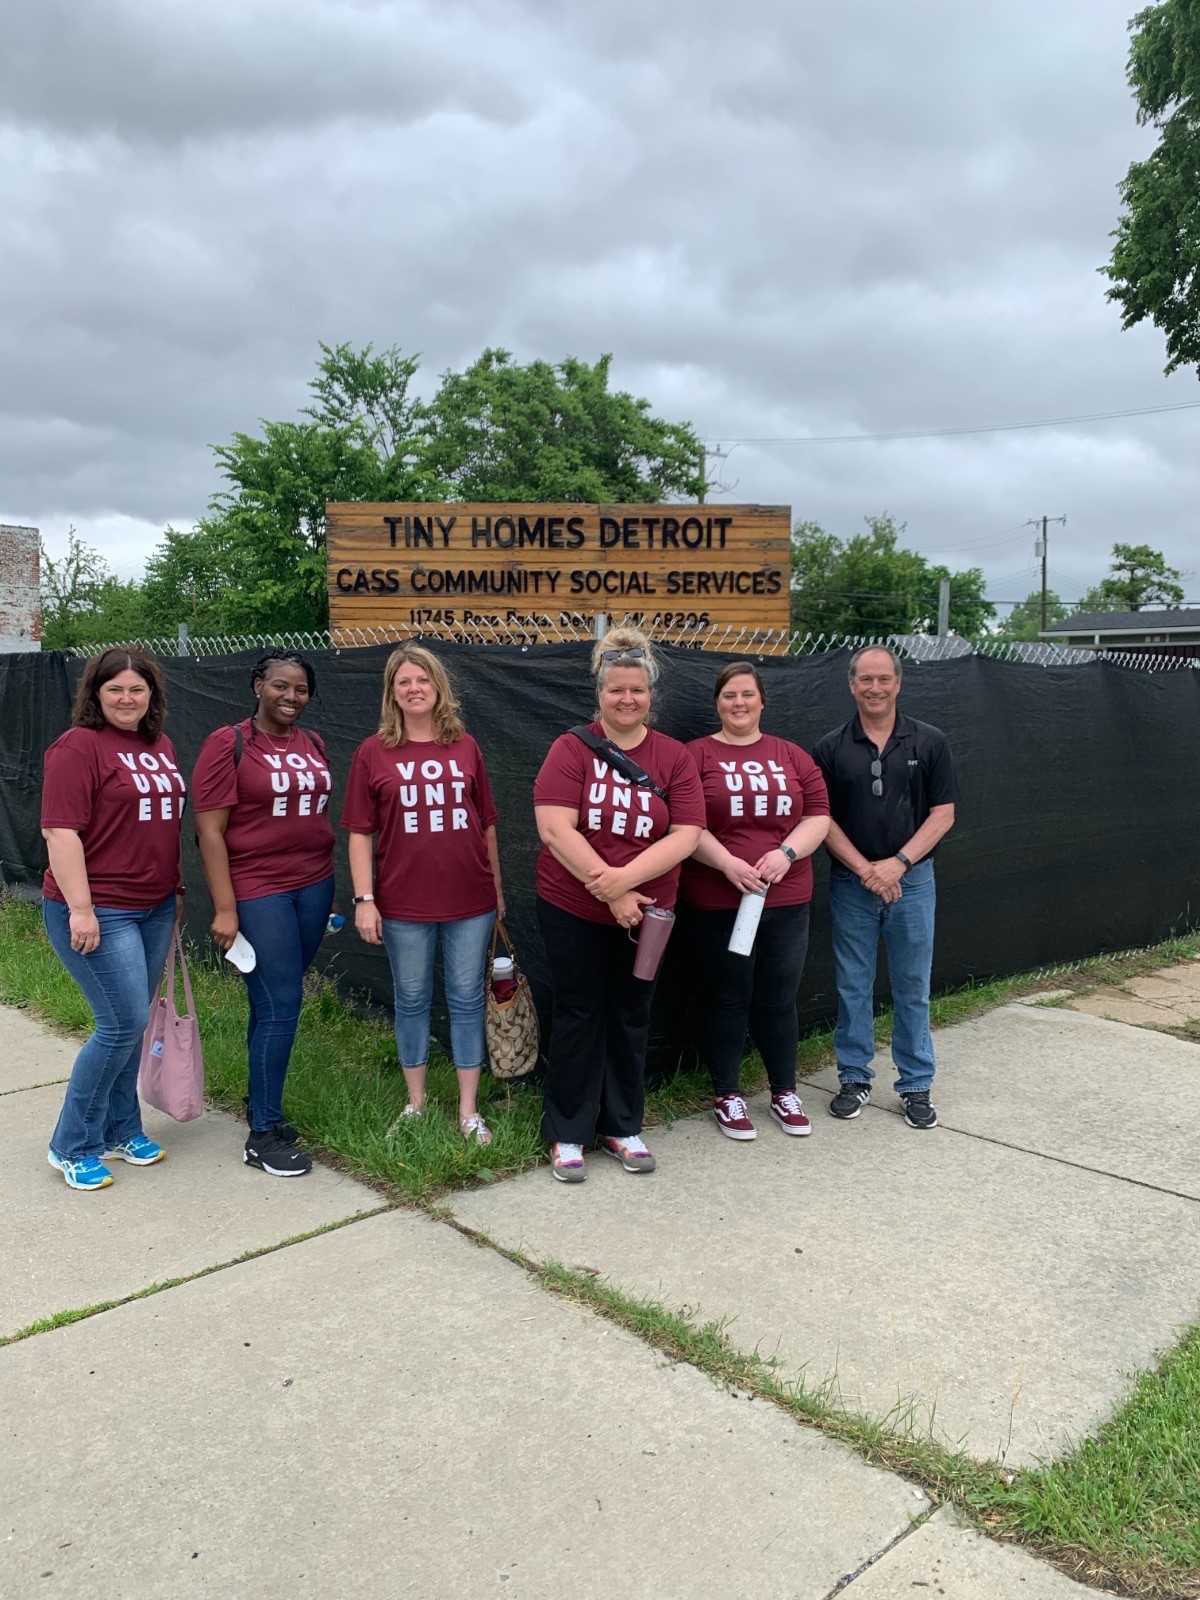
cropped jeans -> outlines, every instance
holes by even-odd
[[[476,916],[447,922],[416,922],[382,919],[382,936],[393,979],[395,998],[395,1028],[400,1065],[407,1070],[425,1065],[428,1060],[435,953],[440,940],[453,1061],[457,1070],[481,1069],[485,1056],[484,1012],[487,956],[496,914],[492,910]]]
[[[255,950],[256,968],[244,976],[249,998],[248,1046],[249,1078],[249,1121],[251,1130],[262,1133],[283,1122],[282,1096],[303,1000],[303,979],[325,935],[336,883],[332,875],[316,883],[297,890],[237,901],[239,930]]]
[[[933,861],[920,861],[901,879],[901,899],[889,904],[863,886],[856,875],[839,863],[832,863],[830,878],[830,910],[839,1006],[834,1048],[841,1082],[870,1082],[875,1076],[869,1064],[875,1053],[873,1003],[878,947],[881,936],[887,951],[894,1016],[891,1052],[898,1074],[894,1087],[899,1094],[930,1091],[935,1071],[929,1009],[936,898]]]
[[[174,893],[152,909],[94,908],[101,932],[98,947],[87,955],[71,949],[68,906],[50,898],[43,902],[43,917],[51,947],[82,992],[92,1012],[95,1026],[73,1065],[62,1110],[50,1142],[57,1155],[71,1161],[96,1156],[143,1132],[137,1084],[143,1037],[170,946],[177,898]]]

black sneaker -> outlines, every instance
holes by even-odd
[[[938,1125],[936,1112],[930,1101],[930,1093],[926,1091],[903,1094],[901,1098],[905,1107],[905,1120],[908,1126],[921,1130],[935,1129]]]
[[[274,1131],[283,1143],[295,1146],[299,1141],[299,1132],[289,1123],[285,1121],[276,1125]],[[248,1125],[250,1124],[250,1102],[248,1096],[243,1096],[243,1103],[245,1110],[245,1119]]]
[[[252,1130],[247,1139],[244,1151],[244,1162],[274,1176],[286,1177],[301,1176],[311,1171],[312,1161],[295,1143],[282,1137],[286,1124],[276,1128],[260,1132]]]
[[[862,1108],[869,1100],[872,1086],[866,1081],[841,1083],[838,1092],[830,1102],[829,1109],[831,1115],[841,1120],[849,1120],[859,1116]]]

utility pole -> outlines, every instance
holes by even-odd
[[[1041,556],[1040,632],[1045,632],[1048,625],[1048,606],[1047,602],[1048,590],[1048,523],[1053,522],[1066,525],[1067,519],[1065,514],[1058,517],[1049,517],[1044,515],[1039,519],[1028,519],[1026,526],[1040,526],[1041,532],[1040,537],[1035,543],[1035,556]]]
[[[939,591],[937,633],[938,637],[945,637],[949,634],[950,578],[941,578],[939,585]]]

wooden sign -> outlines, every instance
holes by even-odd
[[[491,637],[527,643],[592,635],[599,613],[616,622],[626,617],[658,638],[701,645],[730,630],[786,630],[789,622],[790,507],[716,504],[584,505],[578,504],[340,503],[327,506],[327,544],[331,631],[337,644],[369,632],[419,633],[471,641]]]

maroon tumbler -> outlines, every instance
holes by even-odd
[[[638,937],[633,972],[634,977],[648,981],[655,979],[675,921],[675,913],[648,905],[644,909]]]

